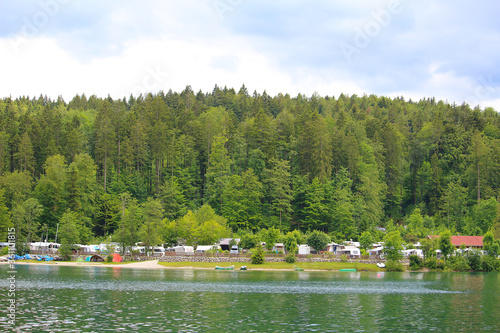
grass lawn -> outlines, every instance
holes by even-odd
[[[316,262],[312,263],[300,262],[292,264],[284,262],[267,262],[261,265],[254,265],[250,263],[223,262],[219,263],[193,262],[174,262],[170,263],[164,262],[159,262],[159,264],[166,267],[177,268],[189,267],[215,269],[215,265],[223,267],[234,265],[235,270],[239,270],[241,266],[246,266],[250,269],[267,269],[274,270],[272,269],[285,270],[294,270],[295,266],[302,268],[305,270],[326,270],[335,271],[340,269],[353,268],[357,269],[359,271],[379,271],[383,270],[379,268],[374,264],[351,263],[333,262]]]

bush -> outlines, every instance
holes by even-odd
[[[341,255],[340,261],[344,263],[347,262],[347,255],[343,254],[344,255]]]
[[[481,254],[477,251],[470,251],[467,256],[469,267],[474,271],[481,271],[482,269],[482,262],[483,262]]]
[[[449,260],[450,268],[455,271],[469,271],[470,269],[470,267],[468,261],[465,257],[460,256],[456,256],[454,257],[450,257]]]
[[[105,261],[109,263],[111,263],[113,260],[113,256],[111,255],[109,255],[107,256]]]
[[[419,270],[423,265],[423,259],[416,255],[410,255],[409,257],[410,265],[410,269],[413,270]]]
[[[285,256],[285,262],[290,263],[295,263],[296,261],[295,255],[292,253],[290,253]]]
[[[253,264],[263,264],[265,261],[265,254],[262,248],[261,247],[257,247],[252,251],[251,262]]]
[[[445,262],[441,260],[440,259],[437,263],[437,267],[435,268],[443,270],[445,269]]]
[[[428,258],[425,262],[425,266],[430,269],[435,269],[437,268],[438,262],[436,258],[434,257],[428,257]]]
[[[0,252],[0,254],[1,256],[6,255],[8,254],[9,248],[8,246],[4,247],[3,247]]]
[[[386,270],[389,271],[398,271],[400,272],[405,271],[405,268],[403,264],[397,261],[392,260],[388,260],[386,263]]]
[[[483,256],[482,265],[482,270],[487,272],[494,271],[498,270],[497,260],[494,257],[490,256]]]

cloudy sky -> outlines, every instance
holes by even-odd
[[[0,96],[45,95],[55,98],[60,95],[68,101],[76,94],[120,97],[171,89],[179,92],[190,84],[194,90],[211,91],[215,85],[239,88],[244,83],[250,92],[257,91],[275,95],[281,92],[295,96],[299,93],[308,95],[372,94],[417,99],[432,97],[460,104],[465,101],[472,105],[491,106],[500,111],[500,21],[498,17],[500,2],[496,0],[443,0],[439,1],[379,0],[289,0],[285,1],[235,0],[105,0],[28,0],[20,1],[0,0],[0,47],[2,51],[0,66]]]

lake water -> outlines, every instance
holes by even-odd
[[[16,325],[20,332],[105,332],[109,331],[144,332],[380,332],[409,332],[422,331],[457,332],[500,331],[500,273],[442,273],[296,272],[188,270],[154,270],[87,266],[73,267],[38,265],[17,265],[16,294],[17,310]],[[0,283],[2,303],[0,323],[0,331],[8,331],[12,327],[6,322],[7,292],[8,281],[3,277]],[[7,277],[7,265],[0,265],[1,276]]]

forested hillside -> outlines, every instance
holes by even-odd
[[[418,102],[374,96],[313,97],[249,93],[244,86],[238,90],[216,87],[211,93],[193,92],[190,87],[179,93],[171,92],[118,100],[77,95],[70,101],[42,98],[6,98],[0,101],[0,221],[2,233],[11,222],[31,241],[40,240],[42,233],[54,241],[58,224],[68,232],[76,229],[80,242],[85,243],[96,237],[126,235],[132,239],[140,232],[147,235],[152,223],[164,229],[150,242],[167,241],[181,221],[196,223],[196,218],[214,223],[208,229],[226,226],[236,231],[274,227],[283,230],[323,230],[338,239],[356,239],[365,230],[399,224],[407,225],[416,234],[445,227],[458,234],[481,235],[499,223],[500,153],[500,116],[494,109],[473,109],[468,105],[453,105],[430,98]],[[209,208],[198,209],[209,204],[221,219],[203,218],[203,210],[215,216]]]

